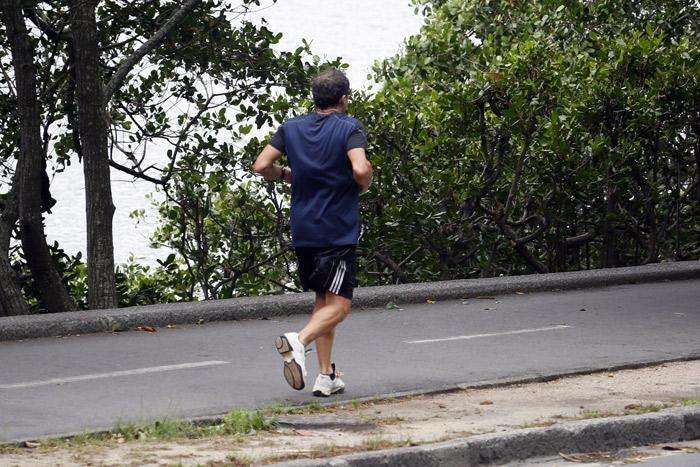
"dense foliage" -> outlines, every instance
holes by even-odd
[[[699,8],[692,2],[648,2],[625,5],[607,1],[569,1],[510,2],[462,1],[416,2],[427,21],[420,35],[409,39],[400,55],[377,64],[375,77],[382,87],[375,93],[354,93],[349,112],[363,120],[369,130],[369,153],[375,169],[375,183],[362,199],[361,285],[367,285],[635,265],[664,260],[696,259],[700,254],[698,163],[698,46],[695,19]],[[162,208],[166,219],[158,239],[182,238],[176,245],[187,261],[191,277],[198,277],[200,293],[207,297],[222,297],[297,289],[287,223],[287,187],[258,180],[230,179],[228,189],[209,177],[200,186],[201,216],[186,222],[171,202]],[[244,174],[267,139],[253,138],[239,158]],[[297,113],[309,111],[308,102],[302,101]],[[176,191],[187,192],[196,186],[190,183]]]
[[[364,203],[364,284],[432,280],[636,265],[665,260],[684,260],[700,258],[700,86],[700,48],[698,44],[700,9],[695,1],[618,2],[603,0],[547,0],[531,1],[452,0],[416,2],[429,19],[419,36],[410,38],[401,54],[376,66],[376,77],[385,84],[380,92],[354,107],[373,134],[371,152],[376,171],[375,183]]]

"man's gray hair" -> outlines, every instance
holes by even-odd
[[[315,105],[322,110],[334,107],[339,103],[342,96],[349,94],[350,90],[349,81],[344,72],[336,68],[331,68],[321,73],[314,77],[311,83],[312,93]]]

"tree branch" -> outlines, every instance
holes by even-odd
[[[126,78],[128,74],[144,56],[159,46],[170,32],[183,21],[186,16],[195,6],[201,0],[186,0],[182,7],[173,14],[153,36],[149,39],[119,66],[116,72],[111,78],[104,88],[103,103],[107,103]]]

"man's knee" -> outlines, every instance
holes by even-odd
[[[351,306],[351,300],[334,294],[328,291],[327,295],[327,299],[326,303],[332,306],[338,322],[343,321],[349,314]]]
[[[342,322],[348,315],[350,311],[350,305],[338,304],[335,306],[333,306],[334,321],[338,323]]]
[[[347,305],[343,305],[340,310],[341,321],[345,319],[349,315],[350,309],[350,304],[348,303]]]

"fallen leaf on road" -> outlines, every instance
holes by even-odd
[[[119,322],[112,324],[111,331],[113,333],[117,333],[130,331],[128,327]]]
[[[516,295],[525,295],[525,293],[523,292],[516,292]]]
[[[448,407],[444,404],[440,403],[439,405],[438,403],[438,407],[442,409],[444,409]]]
[[[495,299],[495,297],[493,296],[478,296],[478,299]]]
[[[141,326],[138,328],[144,331],[151,332],[157,332],[157,329],[153,327],[149,326]]]
[[[41,446],[41,443],[37,441],[25,441],[24,443],[25,447],[30,448],[37,448]]]
[[[492,401],[487,400],[480,402],[479,405],[492,405],[495,403]]]
[[[639,405],[637,404],[631,403],[633,404],[629,404],[624,407],[625,410],[630,410],[635,409],[639,407]]]
[[[433,304],[437,302],[433,300],[432,300],[427,300],[428,305],[429,304]]]
[[[313,433],[309,432],[310,431],[297,430],[293,430],[293,433],[298,434],[298,435],[308,437],[313,436]]]

